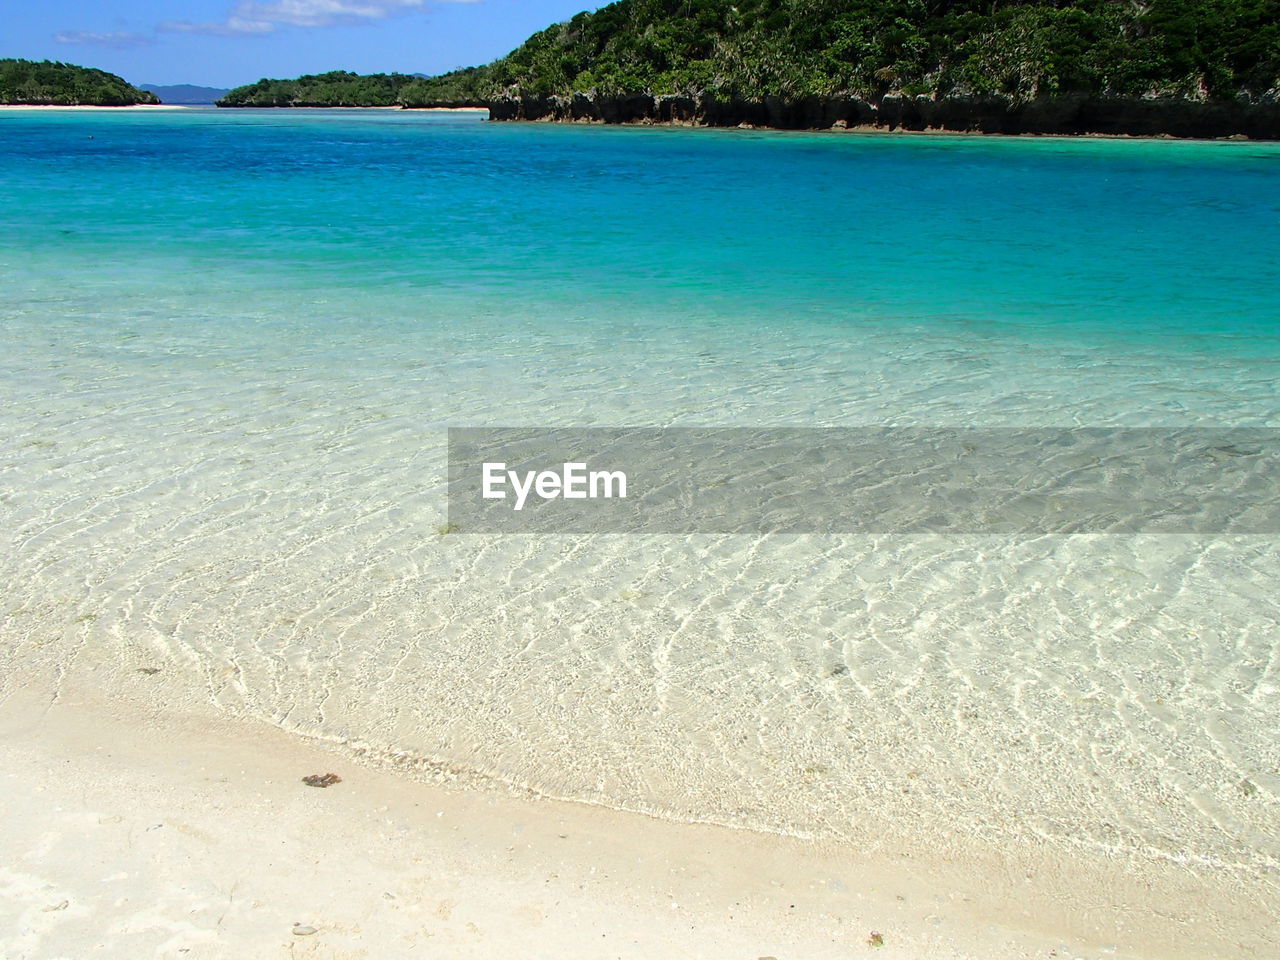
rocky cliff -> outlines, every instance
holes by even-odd
[[[576,94],[572,96],[507,96],[488,101],[492,121],[518,120],[650,124],[669,123],[726,127],[744,125],[789,129],[822,129],[852,127],[1016,134],[1094,134],[1217,138],[1241,135],[1254,139],[1280,139],[1280,102],[1275,99],[1200,102],[1179,98],[1102,97],[1079,95],[1019,101],[1001,96],[932,98],[887,95],[875,101],[849,97],[808,97],[792,100],[773,97],[756,100],[638,94],[610,97]]]

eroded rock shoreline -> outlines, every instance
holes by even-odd
[[[1124,98],[1068,96],[1019,102],[1003,97],[942,98],[886,96],[877,101],[850,97],[744,100],[719,100],[707,97],[634,94],[608,98],[579,94],[507,97],[487,101],[491,120],[585,122],[616,124],[682,124],[724,127],[744,125],[796,130],[847,127],[1017,134],[1169,136],[1183,138],[1218,138],[1241,136],[1259,140],[1280,140],[1280,101],[1273,98],[1222,102],[1169,98]]]

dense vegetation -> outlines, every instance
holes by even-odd
[[[487,67],[417,82],[406,93],[423,101],[450,92],[481,99],[501,93],[540,94],[700,93],[741,98],[853,95],[872,98],[888,94],[1004,94],[1020,100],[1071,92],[1136,96],[1155,95],[1228,100],[1243,92],[1259,98],[1280,86],[1280,0],[860,0],[620,0],[593,13],[583,13],[534,35],[518,49]]]
[[[515,51],[493,63],[428,78],[395,74],[366,76],[336,72],[289,81],[267,80],[231,91],[220,106],[310,106],[478,104],[501,96],[591,93],[606,97],[631,93],[708,95],[723,99],[853,96],[874,99],[890,94],[947,96],[1000,94],[1019,102],[1071,93],[1138,97],[1157,96],[1205,100],[1276,98],[1280,84],[1280,0],[669,0],[622,0],[538,32]]]
[[[447,105],[470,106],[482,105],[499,92],[497,86],[493,81],[493,65],[478,67],[471,67],[434,77],[420,77],[404,87],[401,93],[401,104],[411,107],[443,106]]]
[[[361,75],[346,71],[334,71],[323,74],[303,76],[293,80],[262,79],[254,83],[233,89],[217,101],[219,107],[294,107],[395,106],[401,104],[401,91],[419,77],[402,74],[383,74]]]
[[[160,103],[159,99],[153,94],[130,85],[120,77],[105,71],[52,61],[32,61],[16,59],[0,59],[0,104],[49,105],[84,105],[117,106]]]

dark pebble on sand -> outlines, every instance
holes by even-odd
[[[302,782],[311,787],[326,788],[332,785],[342,782],[342,778],[335,774],[331,773],[307,775],[302,778]]]

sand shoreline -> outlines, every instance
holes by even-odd
[[[1263,909],[1167,867],[1136,877],[1105,863],[981,863],[952,851],[863,851],[715,826],[671,822],[600,807],[414,781],[265,725],[167,713],[61,689],[52,700],[29,687],[0,704],[0,817],[0,954],[7,957],[104,956],[412,956],[421,948],[447,948],[451,957],[802,957],[981,958],[1035,956],[1138,957],[1269,956],[1278,933]],[[337,772],[343,782],[323,790],[303,785],[301,776]],[[875,932],[885,944],[871,952]]]
[[[187,109],[192,105],[174,104],[139,104],[115,106],[93,105],[18,104],[0,104],[0,111],[53,111],[57,112],[80,111],[99,111],[108,112],[139,111],[166,111]]]
[[[117,106],[89,105],[23,104],[0,104],[0,111],[41,111],[58,112],[81,111],[118,112],[138,112],[165,111],[214,108],[215,104],[141,104]],[[358,110],[436,112],[487,113],[487,107],[426,107],[405,108],[397,106],[342,106],[326,107],[294,106],[290,107],[248,107],[220,108],[233,111],[238,110]]]
[[[972,137],[987,140],[1135,140],[1188,143],[1268,143],[1241,136],[1204,138],[1172,136],[1168,133],[1146,134],[1124,133],[989,133],[981,131],[954,131],[939,127],[916,129],[859,124],[848,127],[819,127],[795,129],[748,124],[740,124],[732,127],[672,120],[665,122],[604,123],[598,120],[493,120],[493,123],[569,125],[573,127],[600,127],[678,129],[707,129],[711,131],[747,131],[771,133],[822,133],[852,136],[909,137]],[[489,109],[479,106],[336,106],[239,106],[228,110],[390,110],[398,113],[489,114]],[[81,110],[115,114],[122,111],[175,110],[199,110],[212,108],[213,104],[136,104],[129,106],[61,106],[53,104],[0,104],[0,110],[57,111]]]
[[[284,107],[262,106],[219,108],[230,111],[269,111],[273,112],[288,111],[338,110],[343,111],[378,111],[444,113],[488,113],[488,107],[413,107],[391,106],[324,106],[297,105]]]

